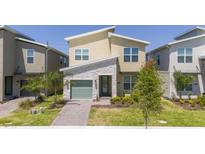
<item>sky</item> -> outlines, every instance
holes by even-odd
[[[41,43],[45,43],[48,41],[49,45],[65,53],[68,53],[68,47],[67,42],[63,38],[95,30],[111,26],[113,25],[11,25],[9,26],[20,32],[28,36]],[[199,26],[197,25],[116,25],[115,33],[135,38],[143,40],[150,42],[150,46],[147,46],[146,51],[149,51],[167,43],[173,40],[175,36],[176,36],[194,27]],[[200,26],[205,27],[204,25]]]

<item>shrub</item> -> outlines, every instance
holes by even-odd
[[[42,95],[39,95],[36,100],[37,102],[41,102],[45,101],[45,99],[46,97]]]
[[[205,95],[201,96],[199,96],[198,95],[197,100],[201,106],[204,106],[205,104]]]
[[[112,97],[111,102],[113,104],[123,103],[122,102],[122,98],[118,96],[114,97]]]
[[[136,91],[135,93],[132,93],[131,96],[134,102],[139,103],[139,95]]]
[[[122,104],[129,104],[129,105],[134,103],[134,101],[131,96],[126,96],[122,98]]]
[[[188,102],[193,108],[195,105],[195,101],[194,101],[191,99],[189,99]]]
[[[182,99],[179,100],[180,104],[184,104],[186,102]]]
[[[20,107],[23,109],[28,109],[34,106],[33,101],[32,101],[28,99],[24,101],[23,100],[20,104]]]

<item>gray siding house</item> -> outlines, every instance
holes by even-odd
[[[156,64],[160,71],[164,80],[164,89],[165,91],[164,96],[170,98],[174,97],[178,97],[178,94],[175,87],[175,83],[174,78],[173,76],[175,71],[180,71],[185,74],[191,74],[195,77],[194,78],[193,82],[187,88],[183,90],[183,97],[186,98],[190,95],[193,97],[195,97],[204,93],[205,81],[205,28],[201,27],[196,27],[192,29],[185,32],[174,38],[174,41],[164,45],[147,53],[148,59],[154,59],[156,60]]]
[[[57,71],[61,68],[68,66],[68,56],[65,54],[45,44],[40,43],[29,37],[7,26],[0,26],[0,102],[5,99],[9,99],[15,97],[26,96],[30,93],[23,91],[21,87],[26,83],[27,77],[31,75],[35,75],[47,72]]]

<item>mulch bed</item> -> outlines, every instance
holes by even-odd
[[[184,109],[189,110],[204,110],[205,108],[205,106],[201,106],[200,104],[196,103],[195,104],[194,106],[193,106],[187,102],[184,102],[182,105],[180,102],[176,101],[172,102],[177,105],[178,106],[179,106]]]

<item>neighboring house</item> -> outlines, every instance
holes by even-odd
[[[57,71],[61,68],[68,66],[68,56],[61,52],[44,44],[39,43],[35,41],[31,38],[22,34],[7,26],[0,26],[0,102],[7,98],[11,98],[15,96],[17,97],[30,95],[29,93],[21,88],[26,82],[28,76],[34,76],[32,75],[53,71]]]
[[[90,99],[95,100],[101,97],[110,97],[119,95],[123,95],[130,92],[132,90],[134,83],[136,79],[136,74],[145,63],[145,48],[149,43],[149,42],[117,34],[114,34],[115,26],[110,27],[106,28],[70,37],[64,39],[69,43],[69,67],[60,70],[64,72],[64,98],[69,100],[70,99]]]
[[[178,97],[177,91],[176,91],[174,78],[173,76],[175,71],[180,71],[183,73],[187,74],[191,74],[195,77],[192,84],[190,84],[187,88],[183,90],[183,97],[187,97],[188,95],[192,95],[192,97],[196,97],[196,96],[204,93],[205,73],[205,28],[201,27],[196,27],[184,33],[183,33],[176,37],[174,41],[160,47],[151,51],[151,52],[147,53],[148,57],[156,60],[156,64],[161,72],[162,75],[164,79],[165,85],[164,83],[165,92],[164,96],[170,98],[174,97]]]

